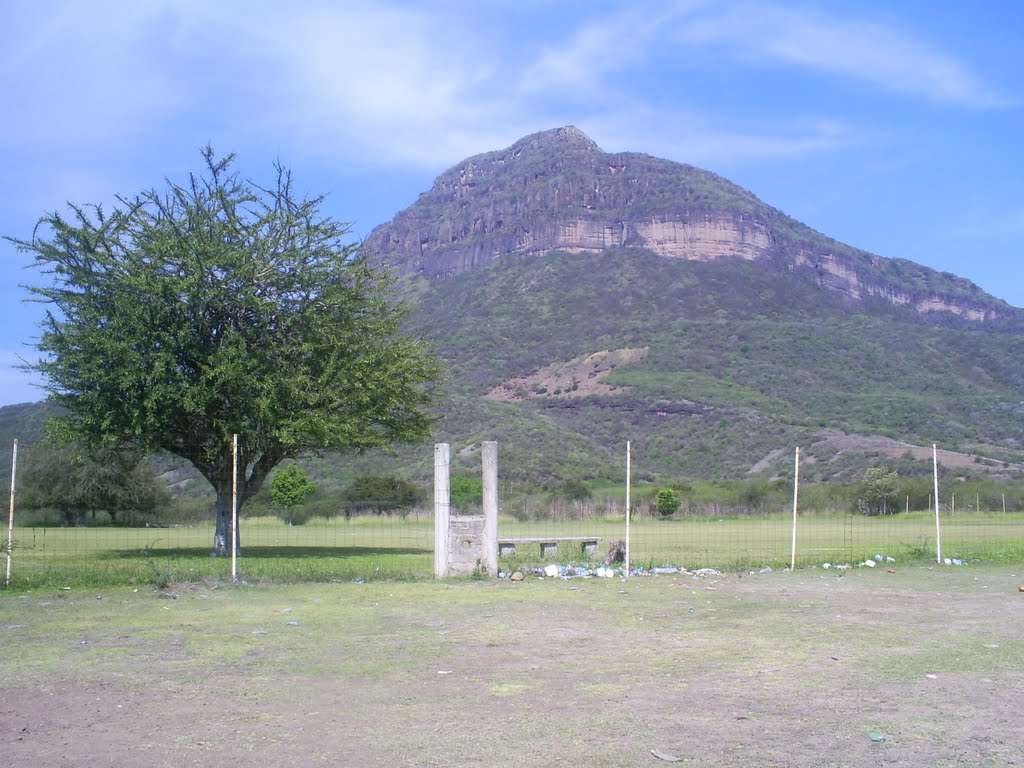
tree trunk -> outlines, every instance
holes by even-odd
[[[215,517],[216,523],[213,556],[230,556],[231,550],[232,510],[232,485],[230,481],[218,484],[215,511]],[[239,553],[241,552],[239,529],[235,528],[235,544]]]

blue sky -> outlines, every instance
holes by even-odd
[[[761,199],[834,238],[883,256],[905,258],[961,275],[1015,306],[1024,306],[1024,262],[1019,257],[1024,229],[1024,3],[1014,0],[773,2],[593,0],[521,0],[410,2],[273,2],[222,0],[48,0],[36,3],[0,3],[0,234],[28,239],[39,216],[74,203],[108,203],[201,169],[199,148],[210,142],[220,152],[236,152],[244,175],[269,182],[276,159],[291,167],[300,190],[328,194],[325,213],[353,224],[353,240],[412,203],[440,172],[473,154],[507,146],[527,133],[570,124],[580,127],[606,151],[638,151],[707,168],[747,188]],[[30,358],[42,307],[24,303],[21,285],[42,280],[8,241],[0,242],[0,405],[41,399],[41,393],[17,367],[19,358]]]

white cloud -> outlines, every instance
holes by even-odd
[[[894,27],[872,21],[828,15],[795,7],[757,3],[745,3],[738,6],[713,6],[696,14],[684,13],[678,19],[677,39],[686,44],[725,48],[733,57],[753,62],[778,62],[864,81],[886,90],[911,94],[937,101],[971,107],[998,107],[1009,102],[970,70],[966,64]]]
[[[292,6],[287,14],[251,14],[242,25],[242,51],[265,75],[252,94],[270,100],[273,106],[263,113],[271,128],[315,143],[325,151],[367,159],[374,156],[395,162],[435,165],[469,141],[483,148],[495,132],[493,128],[506,116],[506,105],[490,86],[497,69],[492,52],[473,43],[474,37],[459,20],[399,7],[353,3],[343,9],[330,5]]]
[[[528,132],[567,123],[608,126],[613,136],[633,125],[632,135],[652,138],[631,145],[651,151],[686,138],[694,159],[722,152],[772,156],[828,150],[848,141],[848,131],[816,127],[734,128],[715,102],[663,84],[668,70],[715,58],[748,67],[783,66],[868,83],[875,87],[950,103],[983,106],[998,103],[998,96],[961,62],[902,31],[874,21],[845,18],[792,5],[683,0],[667,5],[583,4],[556,11],[534,4],[517,17],[523,28],[505,29],[495,11],[472,4],[446,3],[430,6],[353,0],[342,5],[315,0],[290,4],[153,0],[141,4],[119,0],[21,5],[2,41],[11,43],[0,57],[0,68],[19,117],[0,133],[36,147],[141,141],[147,133],[173,135],[188,147],[225,135],[236,148],[247,138],[332,161],[441,168],[474,153],[507,145]],[[559,15],[556,33],[543,24],[545,14]],[[21,71],[32,71],[24,86],[11,86]],[[637,115],[650,115],[657,125],[641,124]]]
[[[0,133],[7,142],[17,144],[73,141],[80,146],[142,133],[174,111],[186,97],[163,50],[168,18],[166,2],[126,3],[100,0],[94,3],[21,3],[6,9],[0,54],[0,79],[6,114]]]
[[[645,50],[656,33],[655,21],[636,8],[596,22],[587,24],[575,30],[571,39],[544,46],[535,61],[519,76],[519,90],[526,95],[547,90],[557,90],[571,94],[574,98],[594,96],[604,90],[604,77],[628,68],[645,58]]]

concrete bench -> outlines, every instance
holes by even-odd
[[[542,537],[520,538],[498,538],[499,557],[511,557],[516,555],[516,544],[539,544],[542,559],[557,554],[558,544],[562,542],[575,542],[581,544],[582,554],[592,557],[598,553],[598,545],[601,540],[601,537],[573,536],[568,537]]]

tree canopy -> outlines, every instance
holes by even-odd
[[[69,214],[52,213],[41,218],[31,241],[11,239],[30,254],[50,283],[27,288],[34,299],[49,304],[38,346],[42,356],[35,364],[52,399],[67,409],[72,428],[83,437],[163,449],[187,459],[210,481],[217,493],[216,553],[227,552],[232,492],[232,434],[238,434],[238,500],[243,503],[257,492],[273,467],[286,458],[323,450],[357,450],[426,438],[432,421],[430,407],[440,366],[422,340],[402,332],[404,308],[391,301],[391,277],[359,254],[357,246],[348,242],[349,227],[320,213],[324,197],[298,197],[289,171],[277,163],[275,182],[269,188],[241,178],[231,167],[235,156],[218,157],[209,146],[202,151],[206,169],[183,184],[171,183],[129,199],[120,197],[109,214],[100,205],[69,205]]]
[[[67,525],[72,526],[84,523],[88,513],[106,512],[112,523],[131,523],[133,514],[150,515],[170,501],[170,494],[164,484],[157,479],[146,455],[127,447],[84,443],[48,434],[46,439],[31,446],[31,451],[26,451],[19,495],[21,506],[30,509],[55,509],[61,512]]]
[[[353,512],[372,511],[379,514],[396,510],[405,513],[421,501],[421,492],[411,481],[398,477],[379,475],[368,475],[356,479],[345,493],[346,507],[346,517],[350,516]]]
[[[285,512],[284,518],[290,525],[298,521],[294,513],[305,504],[310,495],[315,492],[316,486],[297,464],[290,464],[274,472],[270,482],[270,493],[273,505]]]
[[[896,500],[897,485],[899,478],[897,472],[881,467],[873,467],[866,470],[858,488],[858,507],[863,513],[868,515],[891,514],[898,511],[895,504]]]

